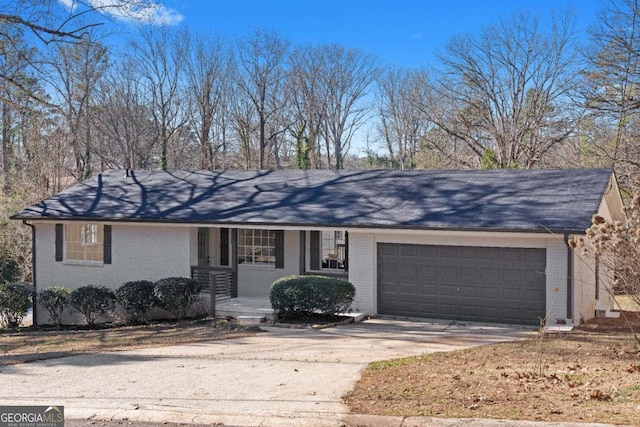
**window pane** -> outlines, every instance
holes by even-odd
[[[66,260],[94,262],[102,262],[104,250],[103,245],[104,238],[103,233],[103,227],[98,224],[75,224],[65,224],[65,254]]]
[[[324,230],[321,234],[320,250],[322,258],[322,263],[321,268],[324,270],[344,270],[345,246],[344,231],[338,230]]]
[[[239,263],[258,265],[268,265],[275,264],[275,240],[272,236],[272,232],[268,230],[258,229],[240,229],[238,235],[238,245]]]

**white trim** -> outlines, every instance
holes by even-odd
[[[209,228],[262,229],[274,231],[279,230],[289,231],[334,230],[343,230],[350,233],[383,234],[425,236],[444,236],[459,235],[467,237],[493,237],[498,235],[502,238],[530,238],[544,239],[562,237],[563,233],[539,230],[530,232],[518,231],[492,230],[467,230],[445,229],[440,230],[426,229],[396,228],[372,227],[326,226],[313,225],[297,226],[250,224],[198,223],[171,223],[149,222],[102,221],[95,220],[94,223],[123,227],[158,227],[165,228],[169,227],[192,228],[205,227]],[[30,220],[33,224],[52,223],[55,221]],[[55,223],[76,223],[80,221],[56,220]]]
[[[104,262],[96,261],[90,261],[70,260],[63,260],[62,263],[64,265],[82,266],[97,267],[102,267],[105,265]]]

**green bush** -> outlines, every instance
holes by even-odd
[[[14,328],[18,327],[26,315],[32,304],[32,300],[34,292],[33,287],[22,283],[0,283],[0,323],[3,327]]]
[[[159,280],[155,285],[154,294],[160,307],[173,314],[177,319],[182,320],[186,318],[193,303],[203,287],[196,280],[185,277],[171,277]]]
[[[45,308],[48,312],[52,321],[58,326],[62,326],[62,320],[65,310],[69,307],[72,291],[70,288],[59,286],[54,286],[41,291],[38,295],[38,303]]]
[[[351,283],[343,280],[321,276],[304,275],[306,276],[291,276],[280,279],[273,283],[270,294],[270,299],[272,307],[278,314],[286,318],[308,315],[312,313],[319,313],[329,315],[347,311],[354,299],[355,289]]]
[[[154,294],[155,283],[146,280],[132,281],[124,283],[121,287],[116,290],[116,296],[117,300],[122,306],[127,313],[130,321],[134,323],[147,322],[150,311],[158,304]]]
[[[88,325],[94,325],[98,317],[114,309],[115,305],[115,295],[113,291],[107,287],[102,285],[87,285],[74,290],[71,295],[70,300],[70,304],[83,315]]]
[[[0,283],[8,283],[17,282],[20,278],[20,269],[18,265],[15,260],[6,258],[0,258]]]

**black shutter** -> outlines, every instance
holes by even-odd
[[[310,270],[320,270],[320,254],[321,238],[320,231],[310,231]]]
[[[284,230],[278,230],[274,231],[275,241],[275,268],[280,269],[284,268]]]
[[[345,271],[348,271],[349,251],[349,236],[347,231],[345,231],[345,247],[344,258],[343,263]]]
[[[220,266],[229,266],[229,228],[220,228]]]
[[[300,238],[300,243],[299,264],[299,274],[304,274],[306,270],[306,230],[305,232],[304,230],[299,232]]]
[[[55,261],[58,262],[63,261],[63,253],[64,235],[64,231],[63,224],[55,224]]]
[[[104,247],[103,256],[103,264],[112,264],[112,225],[104,225],[103,234],[103,249]]]

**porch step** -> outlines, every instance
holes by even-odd
[[[265,316],[264,316],[239,315],[236,319],[239,324],[257,324],[264,323],[266,320]]]

